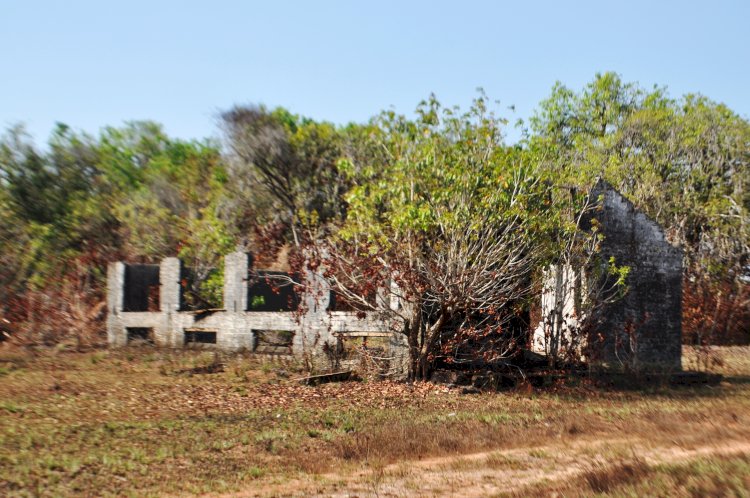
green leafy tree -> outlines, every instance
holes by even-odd
[[[750,324],[747,286],[742,275],[750,259],[750,245],[748,189],[750,182],[750,124],[723,105],[694,94],[671,100],[662,87],[647,91],[632,83],[625,83],[614,73],[598,74],[579,94],[558,83],[532,120],[532,134],[526,145],[544,156],[543,166],[564,183],[580,186],[590,186],[598,176],[605,178],[665,228],[669,239],[684,248],[686,285],[685,304],[687,337],[733,335],[739,332],[732,323],[742,317],[740,328]]]
[[[377,121],[379,147],[385,151],[384,160],[352,159],[339,162],[339,167],[353,185],[346,197],[348,208],[346,221],[336,235],[320,241],[313,234],[312,241],[339,300],[359,311],[377,311],[403,324],[411,355],[411,378],[428,378],[436,361],[460,362],[482,360],[501,366],[516,352],[519,337],[504,329],[529,292],[533,270],[543,256],[537,241],[549,231],[547,185],[537,174],[522,149],[503,147],[501,131],[504,121],[488,111],[485,97],[480,96],[468,112],[442,107],[434,97],[419,106],[416,120],[385,112]]]
[[[295,244],[299,246],[299,230],[305,220],[313,219],[324,224],[340,218],[345,210],[343,195],[347,188],[345,180],[336,167],[337,161],[343,156],[343,135],[331,124],[317,122],[296,116],[281,108],[270,111],[263,107],[237,106],[221,114],[221,119],[229,151],[229,170],[230,186],[235,207],[233,217],[250,218],[250,223],[241,220],[231,223],[249,228],[252,224],[283,223]]]

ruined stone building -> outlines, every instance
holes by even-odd
[[[121,346],[136,340],[147,340],[161,346],[180,347],[195,345],[230,350],[244,350],[264,354],[310,355],[323,361],[347,339],[368,338],[381,340],[385,356],[391,358],[391,373],[398,376],[406,372],[408,357],[408,346],[398,324],[388,324],[377,312],[358,317],[355,312],[331,310],[330,292],[322,275],[311,272],[304,276],[307,293],[297,299],[290,290],[270,292],[257,277],[251,278],[249,254],[237,252],[226,256],[225,261],[222,310],[189,310],[184,303],[182,282],[187,272],[177,258],[166,258],[158,265],[111,263],[108,269],[108,340],[110,345]],[[681,303],[682,253],[667,242],[662,229],[605,182],[599,182],[590,193],[603,204],[596,215],[604,235],[602,254],[605,258],[614,257],[618,265],[629,265],[628,291],[624,298],[608,306],[601,329],[604,338],[596,361],[604,365],[624,365],[644,369],[679,369],[681,362]],[[542,328],[531,332],[535,344]],[[542,295],[542,306],[549,305],[549,296]]]
[[[387,322],[374,313],[357,316],[356,312],[331,310],[330,292],[321,275],[311,272],[304,276],[306,290],[300,301],[290,287],[270,285],[261,277],[250,273],[250,254],[237,252],[225,256],[223,296],[223,308],[214,310],[191,310],[185,305],[183,284],[187,272],[178,258],[166,258],[158,265],[111,263],[108,269],[108,343],[113,346],[122,346],[135,341],[146,341],[164,347],[205,347],[231,351],[248,351],[264,354],[302,357],[306,355],[320,368],[335,368],[342,340],[370,339],[382,344],[383,353],[390,358],[389,367],[393,376],[405,374],[407,351],[403,335],[394,333]]]
[[[602,261],[612,260],[619,266],[627,266],[629,271],[626,281],[627,289],[624,296],[605,306],[599,313],[599,322],[591,332],[596,334],[596,341],[589,350],[593,357],[585,358],[588,362],[615,369],[646,370],[677,370],[681,369],[682,317],[682,251],[668,243],[661,227],[642,212],[608,183],[600,180],[588,194],[597,207],[592,213],[603,236],[600,254]],[[563,314],[575,317],[576,303],[575,275],[571,268],[565,268],[561,273],[563,280]],[[545,332],[544,324],[539,324],[534,331],[532,347],[542,353]],[[554,293],[550,291],[551,287],[546,286],[540,301],[544,310],[554,306]],[[579,325],[574,318],[569,321],[572,328]]]
[[[609,332],[604,335],[600,361],[611,363],[623,357],[617,349],[620,344],[629,344],[631,349],[624,358],[635,369],[666,368],[681,369],[682,319],[682,250],[673,246],[667,241],[663,230],[657,223],[635,208],[631,202],[605,182],[601,181],[592,190],[591,197],[601,199],[603,209],[596,214],[605,236],[602,247],[602,255],[606,258],[613,256],[617,264],[630,267],[627,282],[628,290],[623,298],[609,305],[604,314],[604,322],[600,330]]]

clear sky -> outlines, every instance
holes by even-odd
[[[481,85],[492,99],[501,100],[500,112],[511,118],[527,118],[557,80],[578,90],[599,71],[613,70],[643,86],[666,85],[673,96],[695,91],[724,103],[743,116],[750,117],[750,1],[545,1],[325,1],[274,1],[0,0],[0,128],[22,121],[38,142],[44,142],[56,120],[95,134],[105,125],[121,125],[125,120],[150,119],[163,123],[169,135],[185,138],[217,136],[216,113],[238,102],[285,106],[293,112],[337,123],[363,121],[387,107],[407,113],[433,91],[444,104],[467,106]],[[515,104],[515,115],[503,108]]]

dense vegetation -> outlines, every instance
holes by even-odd
[[[750,123],[723,105],[696,94],[672,99],[663,88],[646,89],[606,72],[577,92],[557,83],[524,130],[523,140],[509,146],[502,141],[505,120],[493,115],[481,93],[468,112],[443,107],[433,98],[420,105],[413,119],[386,112],[364,124],[338,126],[297,116],[283,109],[236,107],[221,114],[224,143],[172,139],[156,123],[136,122],[92,136],[59,124],[44,147],[38,147],[20,126],[7,131],[0,143],[0,325],[13,339],[37,343],[75,341],[80,347],[101,342],[105,264],[112,260],[151,261],[177,254],[195,271],[194,298],[207,307],[220,303],[221,256],[239,247],[257,253],[261,264],[294,257],[304,245],[326,243],[326,254],[350,263],[386,254],[389,268],[400,272],[402,287],[421,297],[417,305],[447,312],[423,327],[463,320],[462,329],[479,330],[486,325],[455,311],[479,308],[502,320],[509,315],[494,309],[514,306],[530,291],[516,280],[501,282],[480,296],[465,282],[497,281],[497,267],[487,274],[468,263],[492,256],[515,268],[517,262],[530,270],[554,259],[571,227],[565,214],[577,209],[558,187],[575,187],[582,193],[601,175],[665,227],[669,240],[685,249],[684,330],[688,341],[747,341],[750,328]],[[353,282],[338,281],[340,293],[354,306],[367,307],[376,277],[332,264],[332,278],[346,274],[361,279]],[[489,235],[502,243],[490,248],[471,243]]]

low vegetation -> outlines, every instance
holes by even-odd
[[[345,489],[363,495],[451,493],[449,484],[437,476],[451,474],[476,485],[475,472],[480,472],[488,494],[519,493],[523,495],[558,490],[567,495],[735,494],[739,496],[748,488],[748,450],[741,450],[750,438],[750,349],[738,347],[714,350],[711,368],[726,375],[719,386],[606,390],[584,380],[553,385],[541,390],[525,386],[499,393],[461,394],[460,390],[426,383],[354,382],[307,387],[295,380],[304,374],[294,362],[247,356],[225,356],[203,351],[172,351],[145,347],[83,353],[52,350],[37,352],[7,348],[0,351],[0,492],[3,496],[118,495],[142,496],[236,492],[254,495],[330,494]],[[686,350],[686,366],[696,362],[691,350]],[[559,471],[573,472],[561,481]]]

